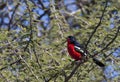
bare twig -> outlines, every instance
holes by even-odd
[[[45,8],[41,0],[38,0],[39,4],[40,2],[41,8],[39,5],[38,7],[38,3],[37,5],[34,0],[31,0],[32,3],[39,8],[45,10]]]
[[[111,41],[101,50],[99,51],[102,52],[107,48],[108,48],[108,46],[112,44],[114,42],[118,35],[120,28],[120,26],[119,26],[115,34],[115,35]]]
[[[46,80],[45,78],[45,82],[49,82],[51,80],[53,80],[51,79],[58,76],[58,73],[56,73],[48,79]]]
[[[37,75],[36,76],[32,69],[29,65],[21,55],[19,55],[20,59],[24,62],[32,74],[36,79],[37,80],[39,81],[39,79]]]
[[[0,78],[4,79],[6,81],[4,82],[9,82],[9,81],[0,71]]]
[[[114,42],[118,35],[120,28],[120,26],[119,26],[115,34],[115,35],[111,41],[102,49],[97,53],[91,56],[92,57],[94,57],[105,50],[106,49]]]
[[[36,19],[40,20],[43,16],[47,14],[50,15],[51,11],[50,13],[50,9],[46,9],[43,14],[42,14]]]
[[[44,13],[40,15],[37,19],[40,20],[43,16],[47,14],[50,15],[50,9],[48,7],[48,9],[44,7],[44,6],[41,0],[38,0],[40,4],[42,7],[42,10],[44,10]],[[41,7],[38,6],[34,1],[35,0],[31,0],[32,3],[36,6],[41,9]]]
[[[40,4],[43,10],[44,8],[45,10],[45,7],[42,1],[40,0],[37,1],[40,3]]]
[[[14,17],[14,15],[16,11],[20,4],[18,3],[15,7],[15,8],[12,15],[8,25],[8,30],[9,32],[11,28],[11,24]]]
[[[37,63],[40,68],[40,70],[42,66],[40,64],[37,53],[36,54],[35,44],[33,42],[33,50],[36,60]]]
[[[101,16],[98,24],[97,23],[97,27],[96,25],[95,28],[91,34],[85,46],[85,50],[86,50],[88,45],[90,42],[90,41],[97,30],[98,28],[101,24],[102,20],[104,16],[105,11],[107,7],[107,4],[108,0],[106,0],[105,6]]]
[[[109,57],[109,56],[115,52],[116,50],[120,48],[120,46],[118,46],[112,50],[108,55],[105,55],[105,58]]]
[[[72,71],[69,76],[66,77],[64,82],[68,82],[69,80],[74,74],[77,70],[81,64],[81,62],[78,62],[80,63],[76,65],[76,66]]]
[[[1,71],[5,69],[9,66],[11,66],[17,63],[21,62],[21,59],[19,59],[11,63],[7,66],[0,68],[0,72]]]
[[[31,31],[33,31],[32,22],[32,18],[31,11],[27,2],[27,0],[25,0],[25,4],[26,3],[29,14],[30,20],[30,35],[29,42],[28,40],[26,47],[25,45],[24,51],[26,51],[26,49],[27,49],[29,45],[32,40],[33,36],[33,32]]]
[[[57,14],[56,15],[57,10],[56,9],[54,1],[51,1],[51,12],[56,13],[54,15],[54,18],[59,21],[60,21],[60,22],[56,22],[57,26],[58,26],[60,31],[59,32],[61,36],[61,38],[65,37],[63,35],[63,31],[61,22],[59,18]]]
[[[65,77],[66,79],[67,77],[67,76],[64,70],[70,65],[76,62],[74,61],[70,63],[64,66],[64,67],[54,74],[52,75],[54,76],[52,76],[44,82],[49,82],[51,80],[56,76],[56,78],[59,74],[63,74]]]
[[[106,1],[106,3],[104,9],[100,18],[100,20],[98,24],[93,31],[87,42],[85,46],[85,50],[86,50],[88,45],[94,34],[97,30],[100,25],[101,25],[102,19],[104,15],[105,11],[107,7],[107,0]],[[77,70],[81,64],[80,62],[77,66],[76,64],[76,66],[72,71],[69,76],[68,75],[65,79],[65,82],[68,82],[69,80],[74,74]],[[86,61],[82,62],[82,64],[86,62],[87,61],[89,60],[84,60]]]

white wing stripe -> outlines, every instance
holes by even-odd
[[[84,53],[85,57],[87,55],[80,47],[76,46],[73,46],[81,52]]]

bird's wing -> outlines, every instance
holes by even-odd
[[[81,53],[86,56],[87,54],[82,48],[78,46],[74,46],[75,50],[80,53]]]

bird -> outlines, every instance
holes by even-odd
[[[76,61],[81,60],[86,57],[87,57],[88,53],[88,51],[84,49],[84,47],[78,42],[77,41],[75,37],[73,36],[68,36],[67,39],[67,48],[68,52],[71,57],[72,58]],[[105,67],[105,64],[104,64],[100,61],[97,59],[93,57],[92,60],[93,58],[94,63],[101,67]]]

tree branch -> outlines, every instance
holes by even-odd
[[[5,82],[11,82],[3,75],[0,71],[0,78],[4,79]]]
[[[20,4],[18,3],[15,7],[15,8],[12,15],[8,25],[8,30],[9,32],[11,28],[11,24],[14,17],[14,15],[16,11]]]
[[[81,63],[80,61],[78,65],[76,65],[76,66],[72,71],[69,76],[66,77],[64,82],[68,82],[69,80],[74,74],[77,70],[81,64]]]
[[[66,77],[64,82],[68,82],[72,77],[75,73],[81,64],[82,64],[88,61],[88,59],[86,58],[84,58],[79,62],[78,63],[75,67],[74,69],[73,67],[73,69],[69,75],[67,76]]]
[[[69,76],[66,77],[64,82],[68,82],[69,80],[75,73],[81,64],[82,64],[88,61],[88,59],[84,59],[86,60],[82,59],[85,61],[79,63],[77,66],[76,64],[76,66],[72,71]],[[111,41],[99,52],[101,52],[106,49],[109,45],[113,43],[117,37],[120,29],[120,28],[119,26],[115,35]],[[90,57],[92,58],[97,55],[98,55],[98,53],[92,56]],[[88,54],[90,54],[89,51]]]
[[[107,7],[107,4],[108,0],[106,0],[105,6],[101,16],[99,22],[91,34],[85,46],[85,50],[86,50],[88,45],[90,42],[90,41],[97,30],[98,28],[101,24],[102,20],[104,16],[105,11]]]
[[[25,45],[24,51],[26,51],[26,49],[27,49],[29,45],[32,40],[33,36],[33,32],[31,31],[33,31],[32,22],[32,18],[31,11],[28,4],[26,0],[25,1],[25,2],[27,6],[28,11],[30,16],[29,15],[30,19],[30,35],[29,42],[28,40],[26,47]]]
[[[33,43],[33,50],[36,60],[37,63],[40,69],[42,68],[42,67],[39,61],[38,55],[37,55],[34,42]]]
[[[44,6],[42,1],[40,0],[37,1],[40,3],[40,4],[43,10],[44,8],[45,10],[45,6]]]
[[[115,34],[115,35],[111,41],[101,50],[99,51],[102,52],[107,48],[109,47],[107,46],[109,46],[114,42],[118,35],[120,28],[120,26],[119,26],[116,33]]]
[[[19,54],[20,59],[24,62],[32,74],[36,79],[37,80],[39,81],[39,78],[38,77],[34,72],[30,66],[23,57]]]
[[[11,66],[15,64],[20,62],[22,60],[20,59],[16,60],[16,61],[11,63],[7,66],[0,68],[0,72],[1,71],[5,69],[9,66]]]
[[[93,57],[97,55],[101,52],[102,52],[107,48],[114,42],[118,35],[120,28],[120,26],[119,26],[115,34],[115,35],[111,41],[102,49],[97,53],[94,55],[90,57]]]

